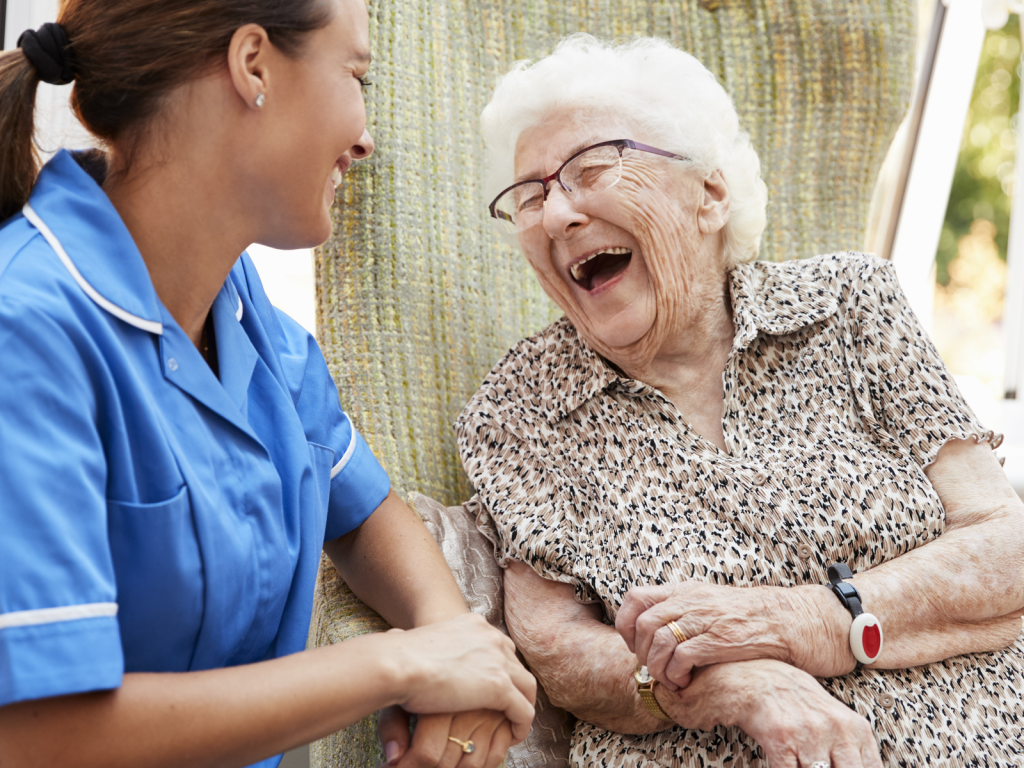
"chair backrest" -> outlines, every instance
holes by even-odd
[[[566,34],[583,31],[608,39],[648,34],[665,38],[703,61],[733,96],[742,122],[759,152],[769,192],[768,224],[760,257],[781,260],[861,247],[874,180],[892,137],[908,105],[912,79],[917,3],[907,0],[370,0],[373,87],[369,94],[369,125],[378,145],[374,155],[347,176],[334,210],[335,236],[316,253],[320,340],[348,412],[402,492],[418,491],[449,505],[468,498],[472,492],[461,469],[451,424],[490,368],[511,345],[557,317],[521,257],[495,235],[487,222],[482,186],[485,158],[477,121],[496,80],[516,60],[541,58]],[[323,572],[311,638],[326,643],[379,624],[371,617],[356,621],[334,575]],[[361,749],[373,738],[365,731],[320,750],[321,761],[340,766],[375,764]]]
[[[510,345],[558,316],[518,254],[499,240],[488,224],[481,185],[486,160],[477,121],[498,77],[516,60],[542,58],[566,34],[585,30],[605,39],[645,34],[665,37],[706,63],[733,96],[742,122],[759,151],[769,192],[768,227],[762,243],[762,258],[782,260],[861,246],[874,178],[909,100],[913,62],[916,3],[905,0],[533,0],[372,0],[370,8],[373,63],[367,118],[378,147],[373,157],[348,174],[335,209],[335,236],[317,252],[318,320],[321,341],[347,409],[402,491],[420,491],[449,505],[469,496],[450,426],[486,373]]]

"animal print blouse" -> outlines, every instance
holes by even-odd
[[[725,371],[725,453],[691,430],[674,405],[652,387],[623,376],[588,348],[565,317],[512,349],[492,371],[455,424],[464,465],[485,506],[477,524],[494,541],[500,562],[516,559],[530,564],[544,577],[574,585],[578,600],[600,601],[611,618],[630,586],[690,579],[728,585],[824,585],[828,563],[843,562],[860,572],[928,543],[943,532],[945,511],[923,471],[950,438],[971,438],[997,446],[1001,439],[979,425],[908,306],[890,264],[871,257],[838,253],[801,262],[744,264],[729,275],[736,338]],[[821,683],[872,723],[886,766],[1024,766],[1024,641],[1001,652],[963,656],[914,669],[879,671],[866,669]],[[766,766],[758,746],[737,727],[702,731],[677,728],[644,736],[616,734],[580,721],[573,736],[573,764],[579,766]]]

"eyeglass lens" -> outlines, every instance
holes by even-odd
[[[622,177],[622,163],[619,149],[615,146],[598,146],[590,149],[576,156],[561,169],[557,177],[551,181],[550,185],[558,184],[570,200],[578,203],[586,194],[604,190],[614,186]],[[506,231],[514,233],[528,229],[539,223],[543,217],[543,209],[545,197],[545,185],[539,181],[531,181],[514,186],[499,198],[495,205],[498,220]]]

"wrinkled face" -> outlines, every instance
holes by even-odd
[[[621,180],[609,188],[572,201],[553,180],[540,223],[519,233],[519,243],[549,296],[563,309],[586,340],[602,354],[619,363],[637,355],[648,360],[660,349],[665,336],[678,326],[679,309],[695,280],[700,280],[709,268],[718,273],[710,278],[720,280],[720,272],[697,226],[698,204],[702,197],[703,177],[690,165],[652,154],[624,149]],[[608,113],[556,113],[519,135],[515,157],[515,180],[542,178],[554,172],[565,160],[590,144],[622,138],[648,142],[629,121]]]
[[[253,160],[263,165],[273,181],[265,187],[275,195],[262,210],[277,243],[266,243],[278,247],[297,248],[321,244],[331,235],[332,225],[329,211],[343,174],[355,160],[367,157],[375,148],[366,128],[365,106],[360,79],[366,76],[369,62],[368,18],[363,0],[336,0],[336,12],[330,24],[309,34],[301,54],[295,60],[281,55],[276,59],[263,112],[266,120],[273,121],[263,136],[261,155]]]

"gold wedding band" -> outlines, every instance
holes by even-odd
[[[669,621],[666,625],[671,631],[678,643],[683,643],[687,641],[687,637],[686,636],[674,621]]]
[[[468,754],[474,753],[476,748],[474,742],[470,740],[463,741],[449,735],[448,740],[457,744],[461,747],[463,753]]]

